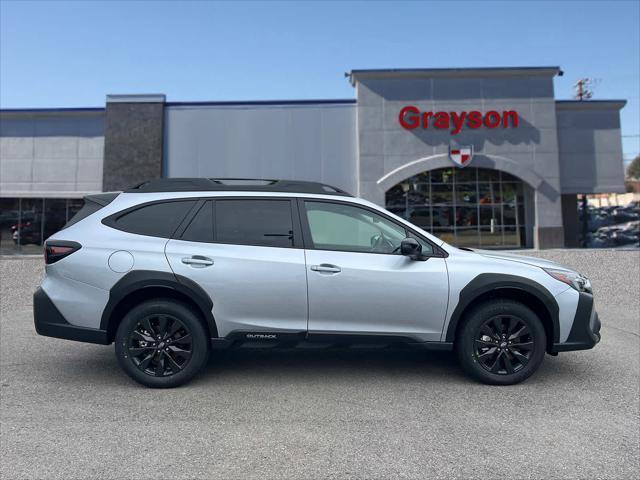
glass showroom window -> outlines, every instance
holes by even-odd
[[[36,198],[0,198],[0,255],[13,254],[40,254],[42,250],[42,243],[50,236],[61,229],[66,223],[82,206],[84,201],[80,199]]]
[[[386,193],[386,208],[396,214],[452,244],[459,246],[482,247],[520,247],[524,245],[524,224],[523,185],[521,181],[512,175],[495,170],[468,167],[464,169],[446,168],[424,172],[409,178],[395,186]]]

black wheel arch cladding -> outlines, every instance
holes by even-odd
[[[565,342],[561,343],[554,343],[552,351],[556,353],[558,352],[591,349],[602,339],[600,334],[601,324],[599,317],[594,307],[593,295],[585,292],[580,292],[578,304],[569,335]]]
[[[132,297],[139,293],[143,300],[146,292],[152,289],[162,289],[168,292],[175,292],[180,296],[188,298],[197,308],[198,312],[204,319],[208,328],[210,336],[214,338],[218,336],[216,324],[212,312],[213,303],[209,295],[195,282],[186,277],[168,272],[145,270],[136,270],[126,274],[111,288],[108,301],[101,318],[100,329],[108,331],[111,339],[115,332],[115,322],[122,319],[113,318],[123,301]]]
[[[454,341],[458,325],[469,307],[479,298],[487,294],[493,294],[497,297],[500,296],[500,290],[507,291],[520,291],[525,295],[533,297],[544,306],[551,321],[552,335],[551,342],[555,343],[559,341],[559,307],[553,295],[544,287],[538,283],[528,278],[507,274],[483,273],[478,275],[461,290],[458,303],[452,314],[447,330],[445,339],[448,343]]]

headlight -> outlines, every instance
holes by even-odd
[[[548,269],[544,269],[547,273],[556,279],[570,286],[580,292],[592,293],[592,288],[589,279],[576,272],[566,270]]]

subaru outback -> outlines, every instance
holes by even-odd
[[[548,261],[494,251],[455,248],[383,208],[328,185],[302,181],[217,179],[153,179],[127,191],[87,196],[83,208],[45,243],[46,274],[34,297],[35,330],[41,335],[105,345],[115,343],[115,353],[122,370],[137,382],[150,387],[175,387],[191,380],[205,364],[212,349],[247,347],[344,347],[371,344],[454,351],[464,372],[483,383],[503,385],[521,382],[537,370],[546,354],[592,348],[600,339],[600,325],[589,280],[581,274]]]

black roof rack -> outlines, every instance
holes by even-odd
[[[234,178],[164,178],[151,180],[141,183],[124,191],[128,193],[169,192],[204,191],[243,191],[303,193],[348,196],[352,195],[336,187],[316,182],[292,180],[258,179]]]

